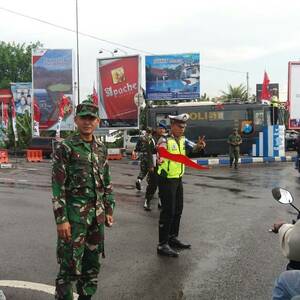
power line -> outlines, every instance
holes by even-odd
[[[211,66],[200,64],[200,66],[207,68],[208,68],[224,71],[236,73],[245,74],[248,72],[246,72],[235,70],[224,68],[219,67]]]
[[[0,9],[13,14],[39,22],[45,24],[68,31],[74,33],[76,33],[76,30],[56,24],[43,20],[39,18],[34,17],[17,12],[3,7],[0,7]],[[101,38],[97,37],[97,36],[81,32],[78,32],[78,34],[100,41],[104,42],[121,47],[135,51],[141,52],[154,55],[153,54],[153,53],[139,49],[124,45],[124,44],[119,43],[111,41]]]
[[[60,25],[34,17],[9,9],[2,7],[0,7],[1,10],[20,16],[29,19],[45,24],[64,30],[69,32],[76,33],[76,30]],[[115,42],[98,37],[97,36],[82,32],[77,33],[81,35],[87,37],[103,42],[121,47],[131,50],[141,52],[152,55],[156,55],[154,53],[147,51],[128,46],[120,43]],[[200,64],[200,66],[207,68],[219,70],[228,72],[244,74],[248,73],[246,72],[218,67]]]

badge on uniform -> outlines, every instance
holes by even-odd
[[[175,144],[172,145],[172,150],[177,150],[177,145]]]

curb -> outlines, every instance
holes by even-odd
[[[243,157],[239,159],[239,163],[242,164],[262,163],[281,162],[294,162],[296,158],[296,156],[286,156],[282,157]],[[231,164],[229,158],[201,158],[197,159],[193,159],[191,160],[200,165],[227,165]],[[129,162],[132,165],[138,165],[141,163],[137,160]]]

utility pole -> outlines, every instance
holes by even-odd
[[[77,105],[79,105],[80,101],[80,90],[79,73],[79,45],[78,28],[78,0],[76,0],[76,35],[77,53]]]
[[[247,100],[248,102],[249,94],[249,72],[246,72],[246,91],[247,95],[246,93]]]

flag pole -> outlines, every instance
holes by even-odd
[[[77,54],[77,103],[79,106],[80,100],[80,94],[79,73],[79,45],[78,28],[78,0],[76,0],[76,38],[77,52],[76,56]]]

